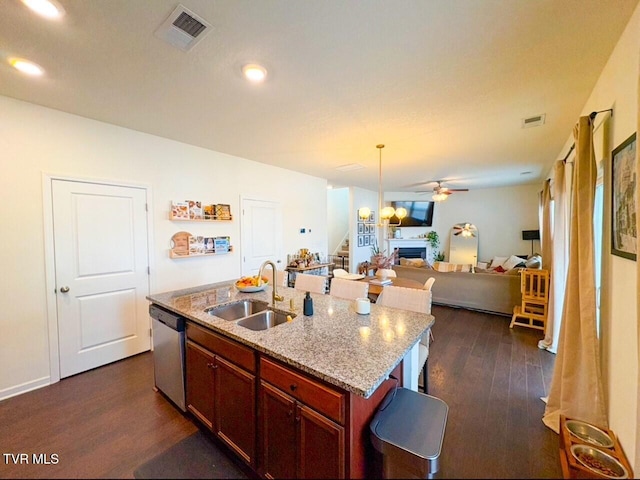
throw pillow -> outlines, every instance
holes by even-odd
[[[503,267],[505,271],[511,270],[512,269],[519,265],[524,263],[523,259],[517,256],[513,255],[511,255],[506,261],[502,263],[502,267]]]
[[[489,269],[494,269],[497,267],[501,265],[508,260],[508,257],[494,256],[490,263]]]
[[[503,265],[499,265],[493,270],[498,273],[503,273],[507,271],[501,266]]]
[[[532,255],[525,263],[526,268],[539,269],[541,268],[542,264],[542,260],[540,255]]]

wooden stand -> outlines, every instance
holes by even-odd
[[[560,415],[560,432],[559,436],[560,452],[560,460],[564,479],[587,478],[609,479],[603,475],[599,475],[593,471],[585,467],[575,458],[571,452],[571,446],[575,444],[587,445],[599,449],[608,454],[616,458],[627,470],[629,474],[629,478],[634,478],[632,469],[613,431],[600,427],[596,427],[608,434],[611,438],[614,444],[612,448],[607,448],[589,444],[571,434],[565,425],[567,421],[573,419]]]

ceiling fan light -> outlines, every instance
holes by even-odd
[[[432,196],[432,200],[436,202],[440,202],[446,200],[448,196],[444,193],[436,193]]]

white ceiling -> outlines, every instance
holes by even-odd
[[[59,0],[67,12],[62,21],[48,21],[32,13],[18,0],[0,0],[0,94],[202,147],[326,178],[330,184],[358,186],[378,190],[378,143],[387,144],[382,154],[385,191],[417,191],[416,183],[439,179],[451,180],[449,187],[483,188],[541,181],[561,151],[604,65],[639,0],[258,0],[182,0],[182,4],[212,24],[214,29],[191,51],[183,52],[154,37],[154,32],[179,3],[175,0]],[[9,56],[27,57],[46,69],[44,78],[26,78],[3,61]],[[269,71],[266,83],[253,86],[241,77],[241,66],[257,61]],[[521,129],[522,118],[546,113],[546,123],[540,127]],[[360,162],[366,169],[343,173],[334,168]]]

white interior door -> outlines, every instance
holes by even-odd
[[[285,266],[282,261],[282,245],[283,241],[282,228],[282,210],[279,202],[243,198],[241,202],[242,206],[242,222],[241,226],[242,244],[242,276],[256,275],[261,264],[266,260],[271,260],[275,262],[279,270],[283,270]]]
[[[61,379],[150,349],[148,303],[145,298],[149,291],[146,197],[146,189],[57,179],[52,181],[53,228],[56,287],[60,373]]]

